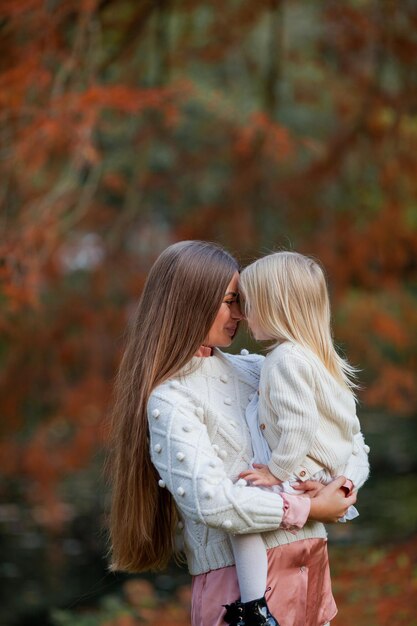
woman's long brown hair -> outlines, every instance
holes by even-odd
[[[111,424],[111,447],[108,466],[112,497],[110,515],[111,569],[134,572],[165,568],[175,551],[174,542],[178,517],[173,499],[168,490],[159,488],[157,473],[150,460],[147,418],[147,405],[150,394],[155,387],[177,373],[192,357],[207,335],[220,307],[227,287],[238,267],[236,260],[216,244],[198,241],[185,241],[170,246],[157,259],[150,271],[134,317],[128,331],[126,347],[116,379]]]

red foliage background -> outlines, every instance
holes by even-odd
[[[352,362],[363,368],[362,412],[377,415],[380,411],[409,419],[416,414],[417,389],[417,261],[417,138],[416,9],[412,3],[259,0],[255,3],[182,1],[84,0],[3,0],[1,29],[3,40],[0,62],[1,238],[0,382],[2,501],[9,502],[11,485],[36,513],[38,522],[56,531],[69,519],[64,485],[68,477],[88,467],[106,439],[105,422],[113,377],[122,346],[121,338],[130,309],[139,295],[148,268],[162,248],[177,239],[198,238],[220,241],[246,262],[276,247],[290,247],[319,257],[327,269],[333,300],[335,335]],[[378,609],[391,616],[389,600]]]

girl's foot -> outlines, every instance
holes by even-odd
[[[226,612],[224,616],[224,621],[232,626],[245,626],[245,622],[243,618],[244,609],[243,605],[239,600],[229,605],[222,605],[226,608]]]
[[[264,597],[245,603],[238,601],[230,605],[225,605],[226,611],[224,618],[225,622],[233,626],[279,626],[278,622],[270,612],[264,595]]]

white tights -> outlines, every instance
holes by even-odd
[[[241,602],[248,602],[263,597],[266,590],[268,565],[266,548],[260,534],[250,534],[246,535],[230,535],[235,560],[240,593],[240,598]],[[331,626],[329,622],[323,626]]]
[[[268,565],[266,548],[260,534],[250,534],[246,535],[230,535],[233,549],[240,592],[241,602],[247,602],[261,598],[264,596],[266,590]]]

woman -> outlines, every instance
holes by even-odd
[[[239,597],[229,533],[262,532],[269,551],[269,606],[285,606],[288,617],[280,626],[315,626],[327,623],[336,613],[330,590],[325,530],[321,522],[336,521],[356,499],[354,495],[346,498],[340,488],[343,477],[324,488],[313,498],[272,493],[237,481],[238,474],[248,467],[252,453],[244,412],[250,397],[257,389],[262,358],[254,355],[231,356],[217,349],[231,344],[242,316],[238,302],[238,265],[234,258],[215,244],[192,241],[175,244],[162,253],[150,271],[130,332],[117,380],[113,419],[114,444],[111,473],[113,496],[110,523],[113,569],[135,572],[163,568],[175,552],[181,538],[193,581],[192,626],[219,626],[224,623],[224,606]],[[239,614],[228,616],[229,624],[268,624],[261,601],[244,623]],[[274,571],[286,576],[286,585],[275,588]],[[291,542],[297,549],[281,550]]]

